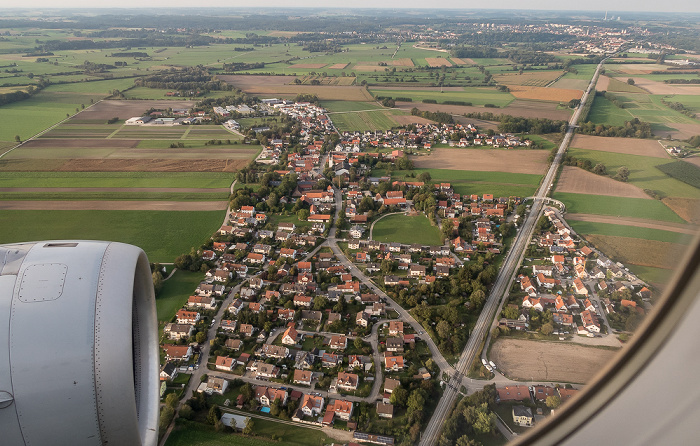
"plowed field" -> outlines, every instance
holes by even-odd
[[[533,174],[543,174],[546,170],[549,151],[543,150],[511,150],[489,149],[454,149],[438,148],[429,156],[417,157],[413,159],[416,168],[425,168],[498,172],[524,173]]]
[[[618,197],[651,199],[652,198],[637,187],[631,184],[618,181],[611,178],[598,175],[573,166],[564,166],[560,177],[556,187],[556,192],[564,192],[595,195],[614,196]]]

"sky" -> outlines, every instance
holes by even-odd
[[[494,0],[487,2],[471,0],[442,0],[438,2],[428,2],[421,0],[353,0],[352,7],[361,8],[429,8],[434,7],[456,9],[476,9],[480,8],[501,9],[561,10],[636,11],[683,12],[700,12],[700,0],[668,0],[664,1],[654,0],[595,0],[563,2],[559,0]],[[194,3],[190,0],[121,0],[117,1],[101,0],[24,0],[20,2],[2,2],[1,8],[130,8],[215,7],[235,8],[242,7],[316,7],[325,9],[334,7],[349,8],[348,0],[267,0],[263,1],[217,0],[201,0]]]

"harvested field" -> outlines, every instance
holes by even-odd
[[[527,72],[522,74],[512,73],[495,75],[494,80],[499,83],[504,85],[545,87],[550,83],[561,77],[564,73],[563,71],[541,71],[539,70],[535,72]]]
[[[450,57],[451,61],[456,65],[472,65],[477,64],[470,58],[462,58]]]
[[[251,159],[257,154],[257,149],[212,149],[208,148],[194,149],[157,149],[135,148],[113,148],[95,147],[78,149],[72,148],[61,149],[51,148],[39,148],[24,150],[18,149],[7,155],[7,159],[116,159],[154,159],[161,158],[175,160],[200,160]]]
[[[639,87],[635,85],[631,85],[624,81],[624,82],[616,78],[611,78],[608,83],[608,87],[607,90],[613,92],[639,93],[645,94],[647,92]]]
[[[22,145],[21,150],[27,149],[46,148],[133,148],[137,146],[138,141],[130,140],[102,139],[61,139],[39,138],[28,142]]]
[[[17,171],[48,171],[87,172],[93,171],[100,172],[121,172],[132,171],[155,172],[234,172],[248,164],[249,159],[220,159],[216,160],[198,159],[182,159],[178,160],[166,159],[70,159],[64,160],[56,159],[38,163],[33,159],[15,160],[4,160],[0,161],[0,168],[4,170]]]
[[[111,192],[118,193],[122,192],[145,193],[227,193],[231,190],[228,188],[182,188],[132,187],[125,188],[121,187],[0,187],[0,192],[11,193],[79,193],[84,192],[89,193],[91,192],[96,193]]]
[[[391,117],[400,125],[417,124],[430,124],[435,122],[431,120],[426,118],[410,115],[395,115]]]
[[[611,78],[605,75],[600,75],[596,83],[595,88],[598,91],[607,91],[608,89],[609,83]]]
[[[454,116],[455,122],[459,123],[463,125],[471,124],[477,127],[481,130],[483,129],[486,130],[491,129],[498,132],[498,122],[482,120],[473,118],[460,117]]]
[[[682,234],[694,235],[698,233],[698,228],[686,224],[682,224],[666,222],[656,222],[640,218],[609,216],[590,214],[566,214],[566,221],[575,221],[599,223],[628,226],[666,231]]]
[[[611,178],[598,175],[573,166],[563,166],[562,172],[556,186],[556,192],[565,192],[583,194],[636,198],[651,199],[651,197],[635,186],[631,184],[618,181]]]
[[[680,140],[687,139],[700,134],[700,124],[694,123],[675,123],[667,125],[672,128],[669,130],[662,130],[658,131],[659,137],[663,137],[670,136],[671,138]],[[700,93],[700,88],[697,92]]]
[[[331,69],[336,69],[341,70],[346,68],[349,64],[350,63],[338,63],[331,65],[326,68]]]
[[[584,91],[578,90],[529,86],[514,86],[509,86],[510,92],[513,96],[519,99],[526,99],[546,101],[567,102],[573,99],[581,99]]]
[[[490,112],[496,114],[505,114],[522,117],[533,118],[546,118],[556,120],[568,120],[571,115],[569,110],[561,109],[557,109],[557,104],[550,102],[522,100],[516,99],[507,106],[502,108],[488,108],[473,106],[462,106],[439,104],[431,104],[412,102],[396,102],[396,106],[401,109],[408,111],[415,107],[421,110],[425,110],[434,112],[439,111],[445,112],[457,115],[462,115],[468,113],[477,113]]]
[[[133,211],[137,210],[158,211],[212,211],[225,210],[229,203],[225,201],[211,201],[198,202],[192,201],[182,202],[166,201],[96,201],[82,200],[80,201],[0,201],[0,209],[5,210],[67,210],[71,211],[88,210],[124,210]]]
[[[597,348],[568,343],[547,342],[501,338],[494,343],[490,351],[491,360],[510,378],[540,381],[555,381],[575,383],[587,383],[616,355],[617,350]]]
[[[687,249],[687,245],[651,240],[644,240],[635,238],[589,234],[584,237],[613,260],[620,262],[667,269],[674,269],[678,264],[678,260],[682,259]]]
[[[544,174],[547,168],[547,158],[550,151],[542,150],[512,150],[490,149],[453,149],[439,148],[434,150],[432,154],[428,156],[412,157],[415,167],[420,168],[458,170],[539,174]]]
[[[414,63],[412,59],[410,58],[402,58],[400,59],[395,59],[391,60],[391,65],[393,66],[414,67]]]
[[[566,89],[582,90],[582,91],[586,89],[588,85],[588,80],[568,78],[565,77],[560,79],[551,85],[550,86],[551,88]]]
[[[70,119],[68,123],[85,122],[96,122],[103,123],[112,118],[117,117],[121,119],[127,119],[131,117],[142,116],[145,112],[151,108],[159,109],[176,108],[192,108],[197,102],[184,100],[180,101],[166,100],[103,100],[82,111]]]
[[[664,71],[668,70],[669,66],[665,65],[657,64],[615,64],[605,68],[626,74],[649,74],[653,71]]]
[[[321,100],[373,101],[374,99],[365,87],[358,86],[328,86],[322,85],[318,86],[304,85],[287,85],[285,81],[291,82],[297,77],[291,76],[261,76],[239,75],[218,76],[223,80],[252,95],[269,96],[294,97],[300,94],[310,94],[315,95]]]
[[[437,57],[439,58],[425,58],[426,62],[428,63],[430,67],[438,67],[445,66],[449,67],[452,66],[452,61],[451,63],[448,59]]]
[[[569,146],[582,149],[633,155],[638,155],[659,158],[668,158],[670,157],[658,141],[641,139],[627,138],[601,137],[596,136],[576,134]]]
[[[700,225],[700,199],[671,197],[662,198],[662,202],[670,208],[683,219],[691,223]]]
[[[353,71],[368,72],[384,72],[385,67],[381,67],[377,65],[358,64],[353,67]]]
[[[324,63],[315,63],[317,64],[311,63],[304,63],[300,64],[295,64],[288,66],[288,68],[305,69],[318,69],[322,68],[327,65]]]
[[[635,85],[647,91],[652,94],[671,95],[679,94],[686,95],[700,95],[700,85],[667,84],[663,82],[656,81],[644,78],[634,77]]]

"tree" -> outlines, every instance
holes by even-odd
[[[627,182],[629,177],[629,169],[625,166],[621,166],[617,171],[615,178],[616,179],[620,181]]]
[[[197,333],[195,337],[195,341],[199,344],[201,344],[205,342],[207,338],[207,336],[206,332],[202,331],[201,331]]]
[[[468,406],[466,412],[469,412],[469,417],[465,416],[468,422],[471,422],[475,432],[478,434],[484,434],[491,433],[495,430],[496,424],[496,415],[488,409],[488,403],[483,403],[478,407]]]
[[[470,301],[475,308],[478,308],[482,306],[486,298],[485,292],[480,289],[479,289],[475,291],[470,295]]]
[[[451,328],[449,324],[445,320],[441,320],[436,326],[436,330],[438,334],[438,336],[442,339],[448,339],[451,333]]]
[[[391,394],[390,401],[394,406],[401,407],[405,407],[408,399],[408,391],[401,387],[397,387]]]
[[[246,422],[246,424],[242,432],[244,433],[242,434],[248,435],[252,434],[254,430],[254,423],[251,417]]]
[[[556,408],[561,404],[561,400],[559,396],[555,395],[551,395],[547,397],[545,402],[547,406],[548,407],[552,409]]]
[[[21,142],[21,137],[19,135],[15,135],[15,138],[14,138],[16,142]]]
[[[595,165],[592,171],[593,171],[593,173],[600,175],[605,175],[607,174],[607,170],[605,165],[601,163],[599,163]]]
[[[354,347],[359,350],[362,349],[363,345],[364,345],[362,340],[358,335],[354,340]]]
[[[544,335],[548,335],[552,334],[553,330],[553,327],[551,323],[544,323],[540,329],[540,332]]]
[[[219,405],[214,404],[210,409],[207,416],[206,421],[208,424],[215,425],[219,420],[221,416],[221,412],[218,406]]]
[[[179,399],[176,393],[170,393],[166,396],[165,403],[166,405],[175,408],[177,407],[179,400]]]
[[[172,420],[174,416],[175,410],[171,407],[166,405],[162,409],[160,413],[160,418],[159,425],[160,431],[165,431],[169,425]]]
[[[462,435],[464,436],[459,437],[456,443],[457,446],[476,446],[480,443],[478,443],[474,440],[469,439],[467,435]]]
[[[635,83],[634,79],[630,78],[628,78],[627,81],[628,84],[631,85],[635,85]]]
[[[188,404],[184,404],[180,409],[179,413],[179,417],[190,420],[193,416],[193,411],[192,407]]]
[[[307,221],[310,216],[310,211],[307,209],[302,209],[297,212],[297,216],[299,220],[303,221]]]
[[[250,383],[246,383],[241,387],[240,392],[240,394],[243,395],[245,401],[249,401],[252,397],[253,393],[252,385],[251,387]]]

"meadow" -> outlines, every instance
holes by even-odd
[[[396,242],[406,244],[418,243],[424,245],[438,245],[442,244],[441,236],[438,228],[431,225],[429,219],[423,215],[413,216],[408,216],[401,214],[389,215],[377,221],[372,232],[373,239],[382,242]]]
[[[555,192],[552,197],[565,203],[567,207],[567,212],[573,213],[584,214],[604,215],[639,218],[651,220],[667,221],[677,223],[685,223],[685,221],[660,201],[634,198],[627,198],[593,195],[558,192]]]
[[[329,115],[333,123],[340,132],[348,131],[358,131],[362,132],[369,131],[384,131],[399,126],[398,122],[391,118],[393,114],[404,114],[403,112],[392,110],[374,110],[370,111],[363,111],[336,113]]]
[[[619,167],[626,166],[629,170],[629,178],[628,182],[642,189],[652,190],[665,196],[676,197],[700,198],[700,190],[668,175],[656,167],[668,163],[668,159],[608,152],[570,148],[568,153],[579,159],[590,160],[593,165],[600,163],[605,165],[609,174],[613,177]]]
[[[158,211],[28,211],[3,210],[0,214],[0,244],[37,240],[66,239],[101,240],[115,241],[132,244],[140,247],[145,251],[152,262],[172,262],[178,255],[189,252],[192,247],[197,247],[207,240],[220,226],[224,216],[224,211],[170,212]]]
[[[567,221],[578,234],[595,234],[611,236],[630,237],[645,240],[650,240],[673,243],[686,243],[690,241],[691,236],[674,232],[633,226],[593,222],[581,221],[567,219]]]
[[[439,87],[422,89],[401,89],[401,87],[393,88],[388,87],[385,89],[370,88],[370,92],[375,96],[398,98],[411,98],[413,102],[421,102],[424,100],[434,100],[441,104],[447,101],[454,101],[469,102],[476,106],[483,106],[486,104],[492,104],[500,107],[504,107],[511,103],[515,98],[510,93],[497,91],[494,87],[466,87],[456,91],[452,90],[441,92]]]
[[[157,317],[159,322],[170,322],[180,308],[185,305],[189,296],[193,294],[197,286],[204,278],[203,273],[177,270],[173,274],[168,280],[163,282],[163,288],[156,298]]]

